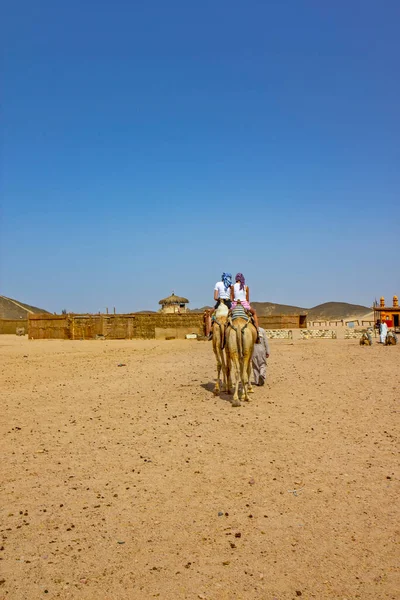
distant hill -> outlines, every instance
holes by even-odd
[[[208,306],[204,306],[200,308],[189,309],[188,313],[189,312],[194,313],[203,313],[206,309],[210,309],[214,307]]]
[[[285,315],[304,314],[308,312],[308,309],[296,306],[282,304],[278,304],[269,302],[252,302],[251,305],[257,312],[260,316],[281,315]]]
[[[362,317],[371,311],[370,307],[342,302],[329,302],[321,304],[311,308],[305,308],[296,306],[267,302],[252,302],[252,305],[260,316],[281,315],[307,314],[309,320],[334,320],[345,319],[349,317]],[[203,307],[198,309],[194,309],[190,312],[203,312],[207,307]]]
[[[31,306],[21,302],[4,296],[0,296],[0,318],[5,319],[26,319],[28,315],[33,313],[37,314],[42,313],[48,313],[48,311],[37,307]]]
[[[371,312],[371,308],[366,306],[351,304],[343,302],[327,302],[314,307],[308,311],[308,316],[310,320],[325,319],[345,319],[349,317],[361,317]]]

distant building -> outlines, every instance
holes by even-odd
[[[186,313],[188,309],[187,309],[186,305],[190,302],[187,298],[176,296],[172,291],[172,295],[166,298],[160,300],[159,303],[161,306],[160,312],[164,313]]]
[[[378,319],[382,322],[386,322],[387,326],[396,328],[396,329],[400,327],[400,309],[398,299],[396,295],[393,298],[393,306],[385,306],[385,301],[384,297],[381,297],[379,307],[376,302],[373,307],[375,318],[375,323]]]

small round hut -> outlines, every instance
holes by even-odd
[[[172,295],[166,298],[160,300],[159,303],[161,306],[160,312],[164,313],[184,313],[188,310],[186,306],[189,302],[187,298],[176,296],[173,291]]]

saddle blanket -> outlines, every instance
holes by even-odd
[[[234,320],[238,318],[249,320],[249,317],[245,310],[243,306],[239,305],[236,306],[236,307],[232,309],[231,317],[233,321]]]

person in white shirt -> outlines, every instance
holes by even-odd
[[[259,328],[258,320],[256,312],[251,306],[249,300],[250,295],[249,288],[245,283],[245,279],[242,273],[238,273],[235,278],[235,284],[231,288],[231,294],[232,308],[235,308],[239,299],[243,307],[250,312],[253,316],[256,328]]]
[[[227,305],[230,310],[231,306],[231,297],[232,277],[231,273],[224,272],[221,277],[221,280],[216,283],[214,289],[214,299],[216,303],[213,310],[209,311],[209,312],[205,317],[205,335],[210,339],[212,339],[212,334],[211,330],[212,326],[212,317],[214,312],[218,307],[221,301],[222,301]]]
[[[385,321],[384,321],[380,323],[380,343],[385,344],[386,338],[387,337],[388,329],[387,325]]]
[[[214,299],[216,302],[214,309],[217,309],[219,305],[221,300],[224,300],[229,309],[231,308],[231,296],[232,278],[232,274],[223,272],[221,280],[216,283],[214,289]]]

